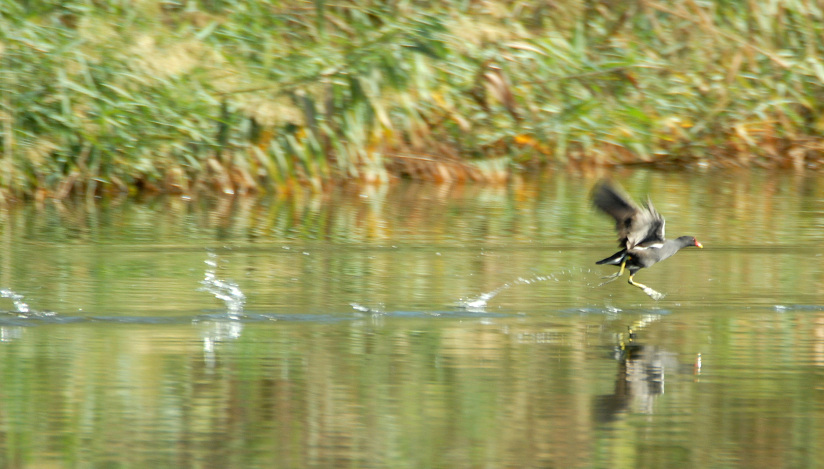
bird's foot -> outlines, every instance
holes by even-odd
[[[647,286],[643,286],[642,291],[653,299],[657,301],[662,299],[667,295],[656,291]]]
[[[656,291],[649,287],[643,284],[638,283],[633,281],[633,276],[631,275],[628,282],[631,285],[643,290],[642,291],[656,301],[663,299],[666,295]]]
[[[598,285],[599,287],[605,285],[614,281],[620,276],[621,272],[619,272],[612,275],[601,277],[603,279],[609,279],[604,282]]]

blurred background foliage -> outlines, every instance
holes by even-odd
[[[380,181],[396,177],[436,180],[504,180],[513,172],[549,163],[570,165],[651,163],[817,167],[822,157],[824,58],[824,4],[821,0],[725,1],[670,0],[443,1],[381,0],[192,0],[188,1],[124,0],[0,0],[0,185],[12,193],[64,197],[75,192],[92,195],[110,191],[159,190],[188,193],[203,189],[225,192],[286,191],[301,183],[317,188],[336,180]]]

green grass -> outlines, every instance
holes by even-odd
[[[591,0],[505,2],[445,1],[204,1],[175,2],[104,0],[0,1],[0,185],[13,194],[63,195],[146,189],[172,191],[287,191],[297,183],[319,188],[334,180],[382,181],[397,176],[444,180],[497,180],[539,164],[691,163],[727,165],[818,165],[821,158],[824,12],[813,2],[780,0],[767,4],[738,1],[598,2]]]

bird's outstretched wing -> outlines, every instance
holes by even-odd
[[[665,221],[649,200],[645,207],[639,207],[620,189],[612,183],[607,181],[601,181],[593,188],[592,199],[595,206],[615,219],[619,242],[619,246],[626,249],[631,249],[637,246],[644,247],[664,242]]]

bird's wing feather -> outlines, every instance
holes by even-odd
[[[592,198],[594,205],[618,221],[627,219],[635,214],[639,208],[632,200],[619,189],[612,184],[606,181],[600,181],[594,188],[592,192]]]
[[[632,221],[633,228],[627,238],[627,248],[638,246],[646,246],[663,243],[665,240],[664,234],[665,230],[665,221],[655,208],[651,200],[648,200],[646,207],[638,211]]]
[[[619,189],[607,181],[600,181],[594,188],[592,192],[592,201],[595,206],[605,213],[613,217],[616,223],[615,227],[618,234],[619,242],[619,246],[623,248],[627,248],[627,238],[630,232],[633,218],[641,209],[627,196]]]
[[[652,202],[648,201],[646,206],[642,208],[637,205],[619,189],[607,181],[601,181],[593,188],[592,199],[595,206],[615,219],[619,242],[619,246],[626,249],[631,249],[636,246],[650,245],[664,242],[665,221],[653,206]]]

